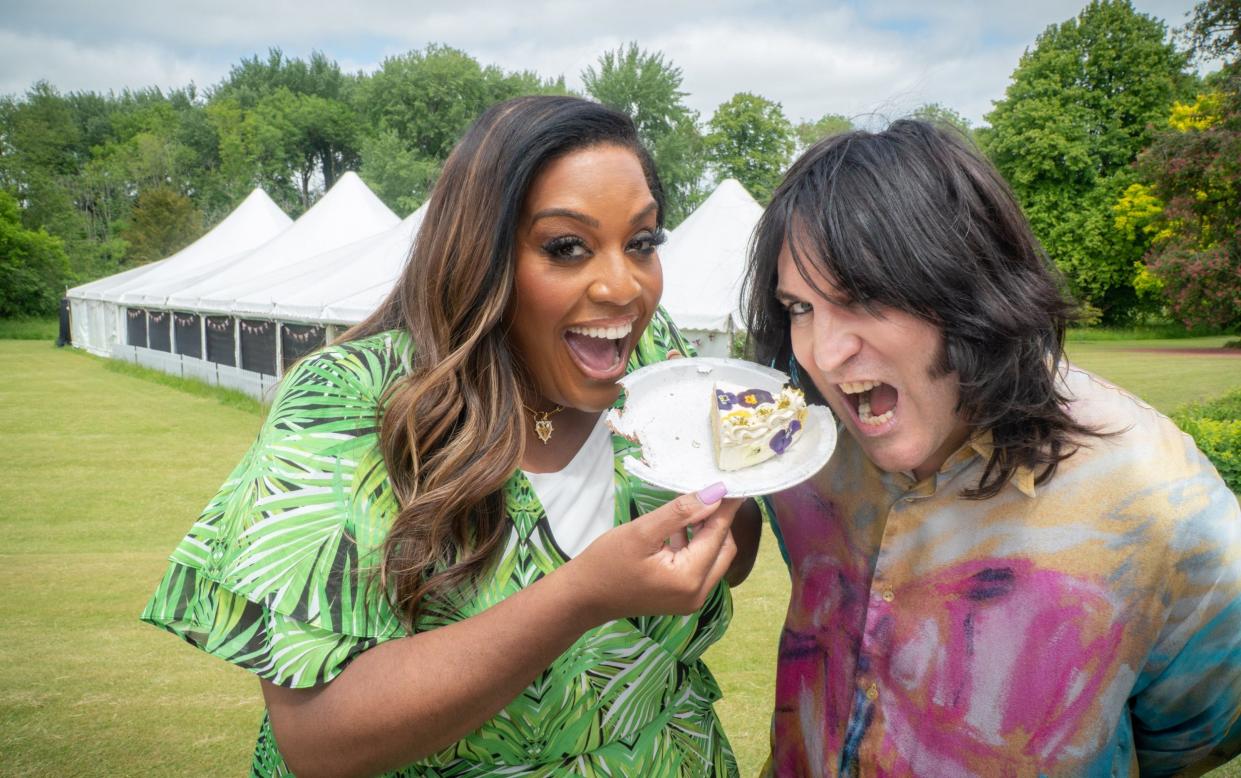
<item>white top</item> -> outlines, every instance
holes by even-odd
[[[545,511],[552,535],[560,549],[569,557],[576,556],[598,537],[614,526],[615,503],[614,458],[610,430],[605,420],[606,413],[601,415],[585,442],[569,463],[560,471],[545,473],[523,472],[531,484]]]

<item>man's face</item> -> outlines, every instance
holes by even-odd
[[[936,375],[935,367],[942,362],[943,336],[938,328],[910,314],[887,308],[873,313],[834,294],[837,285],[815,266],[809,269],[814,285],[802,278],[786,242],[779,257],[776,295],[789,312],[793,353],[814,384],[874,464],[886,472],[911,472],[919,479],[938,471],[943,462],[968,439],[969,428],[955,411],[960,387],[955,373]],[[821,295],[814,287],[827,291],[831,296]]]

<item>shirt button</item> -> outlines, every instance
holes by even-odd
[[[893,602],[895,598],[895,594],[893,590],[889,589],[885,589],[881,596],[884,602],[889,603]]]
[[[868,700],[875,701],[879,695],[879,690],[876,684],[872,683],[866,690],[865,694]]]

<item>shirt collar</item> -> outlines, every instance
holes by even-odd
[[[975,434],[947,458],[937,473],[919,481],[910,472],[884,473],[872,465],[889,492],[906,497],[921,498],[931,497],[936,493],[939,484],[953,479],[981,457],[984,465],[994,451],[993,437],[990,429]],[[1028,498],[1034,498],[1036,494],[1034,472],[1026,467],[1019,465],[1009,479],[1013,486]]]
[[[967,456],[971,450],[985,460],[990,458],[994,451],[993,435],[989,429],[973,435],[957,454],[965,453]],[[1010,478],[1011,483],[1020,491],[1031,499],[1036,496],[1035,485],[1035,477],[1033,471],[1025,466],[1018,466]],[[957,455],[949,458],[950,463]]]

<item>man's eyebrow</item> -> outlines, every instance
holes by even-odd
[[[562,217],[573,219],[593,228],[598,228],[600,225],[598,221],[592,217],[575,210],[564,208],[548,208],[535,213],[531,218],[530,223],[533,224],[543,218]]]

